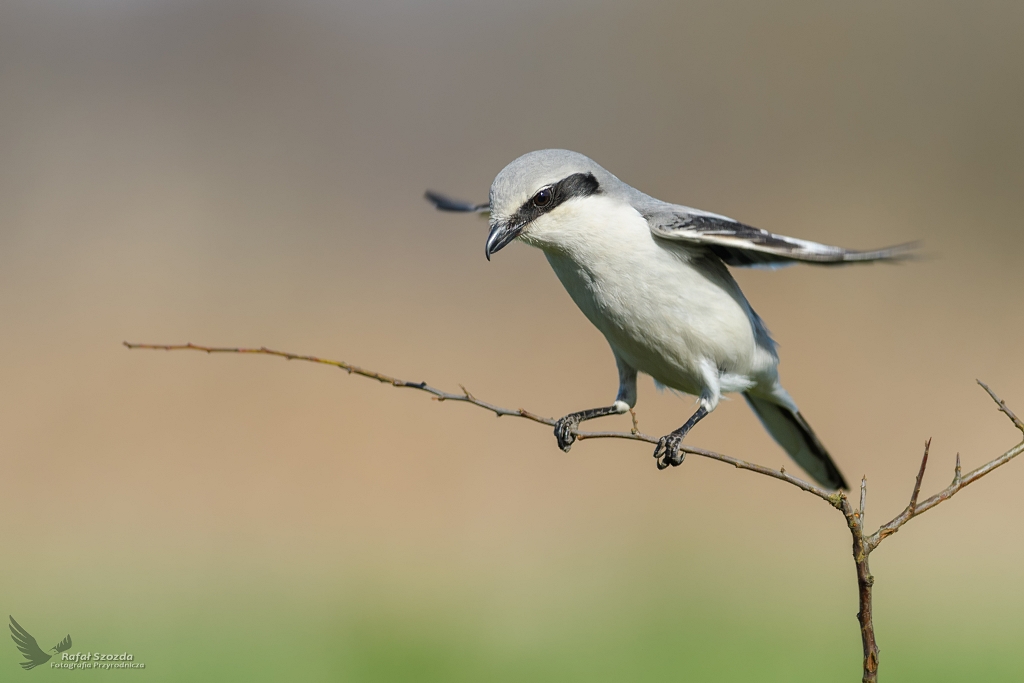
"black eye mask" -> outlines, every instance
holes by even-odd
[[[553,185],[543,188],[521,206],[508,222],[512,225],[525,226],[542,215],[551,211],[570,199],[587,197],[600,192],[600,185],[592,173],[576,173],[565,178]],[[542,197],[544,192],[550,193],[548,198]]]

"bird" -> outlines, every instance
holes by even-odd
[[[545,149],[524,154],[507,165],[493,180],[487,203],[470,203],[430,191],[425,196],[438,210],[489,215],[489,233],[484,247],[487,259],[515,240],[540,249],[573,301],[606,339],[614,355],[620,385],[612,405],[569,413],[557,421],[554,430],[558,446],[568,453],[583,421],[631,411],[637,401],[637,373],[649,374],[657,385],[697,397],[698,408],[682,426],[659,439],[654,453],[658,469],[681,465],[685,457],[679,446],[692,428],[718,407],[724,393],[740,393],[773,439],[819,484],[836,490],[849,488],[841,472],[779,380],[777,346],[763,320],[754,312],[728,267],[776,267],[801,262],[824,266],[908,259],[917,245],[910,243],[869,251],[856,251],[767,232],[719,214],[658,200],[628,185],[583,154],[563,149]]]
[[[35,638],[24,629],[13,617],[9,615],[10,622],[9,626],[14,642],[27,661],[19,663],[25,670],[29,670],[50,660],[52,656],[43,651],[39,646]],[[64,639],[50,650],[56,654],[69,650],[73,643],[70,635],[66,635]]]

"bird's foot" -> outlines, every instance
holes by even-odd
[[[581,421],[582,413],[572,413],[558,420],[555,426],[554,431],[558,445],[564,452],[569,452],[572,445],[576,439],[576,431]]]
[[[660,438],[653,455],[657,462],[658,469],[662,470],[670,466],[677,466],[681,464],[685,457],[685,453],[679,451],[683,436],[684,435],[677,432],[673,432]]]

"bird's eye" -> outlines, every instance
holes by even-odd
[[[532,200],[533,204],[538,207],[545,207],[551,202],[552,196],[551,188],[545,187],[536,193]]]

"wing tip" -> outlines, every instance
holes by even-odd
[[[489,204],[475,204],[468,202],[451,198],[443,194],[429,190],[424,191],[424,198],[429,202],[437,209],[443,211],[469,213],[487,213],[491,210]]]
[[[920,240],[916,240],[880,249],[864,251],[847,251],[843,258],[843,262],[874,262],[878,261],[894,263],[913,260],[918,260],[922,258],[920,251],[922,244]]]

